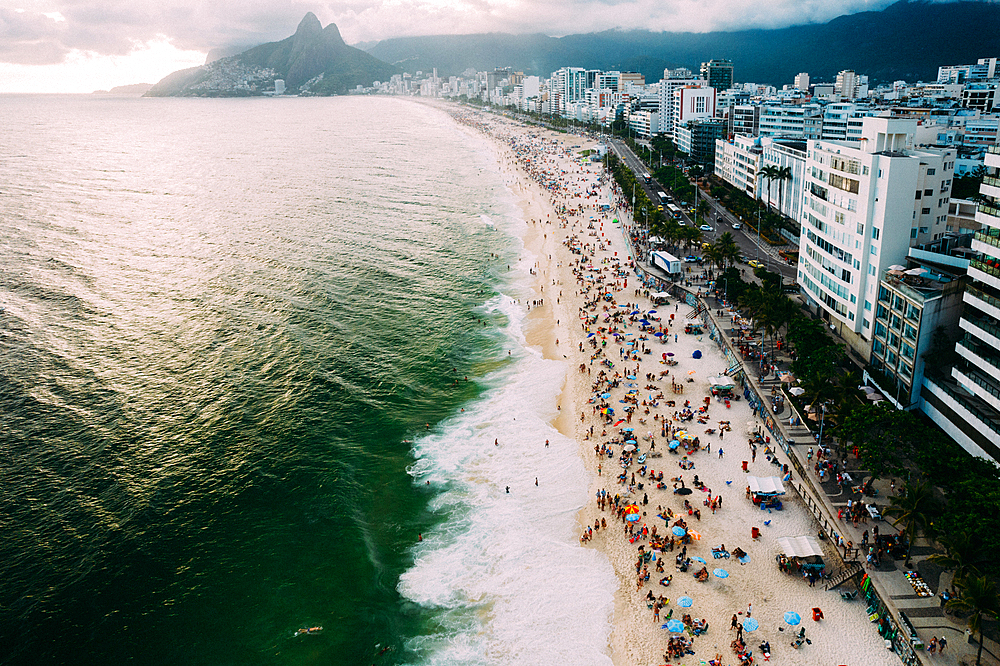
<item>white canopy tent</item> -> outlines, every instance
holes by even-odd
[[[781,537],[776,540],[783,554],[789,557],[809,557],[813,556],[822,557],[823,555],[822,547],[816,538],[811,536],[800,536],[796,537]]]
[[[716,388],[735,388],[735,381],[731,378],[723,375],[707,378],[711,387]]]
[[[651,299],[666,299],[670,297],[670,294],[666,292],[657,292],[652,294],[651,295]]]
[[[782,495],[786,492],[783,486],[781,477],[776,476],[766,477],[747,476],[747,482],[752,493],[766,495]]]

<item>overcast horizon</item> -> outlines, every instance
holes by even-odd
[[[335,22],[347,44],[366,43],[394,37],[495,32],[519,34],[542,33],[552,36],[597,32],[614,28],[677,32],[702,32],[756,28],[775,28],[828,21],[840,15],[884,9],[894,1],[839,0],[835,2],[774,0],[567,0],[560,2],[532,0],[358,0],[332,3],[260,1],[252,4],[223,0],[210,4],[176,0],[15,0],[14,7],[0,7],[0,92],[88,92],[136,83],[154,83],[173,71],[203,64],[209,50],[277,41],[290,36],[307,12],[314,12],[324,26]]]

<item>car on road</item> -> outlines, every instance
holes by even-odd
[[[741,229],[742,225],[740,222],[736,222],[732,224],[732,226],[734,230],[738,230]]]
[[[757,260],[751,260],[747,262],[749,266],[753,267],[754,268],[762,268],[765,266],[764,262],[761,262]]]
[[[684,258],[684,262],[689,263],[696,263],[701,260],[700,259],[699,257],[693,255],[689,255]]]
[[[698,228],[702,231],[707,232],[712,232],[715,230],[711,226],[707,224],[703,224]]]

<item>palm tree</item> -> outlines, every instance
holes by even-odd
[[[779,214],[783,214],[781,212],[783,208],[783,184],[786,180],[791,181],[793,177],[791,167],[784,167],[776,168],[776,176],[778,180],[779,188]]]
[[[925,481],[915,484],[905,483],[901,494],[890,498],[890,505],[882,512],[886,516],[896,516],[895,525],[902,525],[902,530],[906,534],[908,543],[906,557],[907,566],[910,566],[910,555],[914,540],[922,532],[928,528],[935,506],[934,499],[929,484]]]
[[[735,265],[740,255],[740,251],[731,232],[726,231],[718,240],[717,244],[723,257],[725,263],[729,265]]]
[[[771,195],[771,188],[775,180],[778,179],[780,171],[776,166],[768,165],[758,171],[758,176],[767,180],[767,190],[768,194],[767,207],[770,211]]]
[[[936,553],[928,557],[928,560],[947,570],[954,571],[953,582],[957,585],[966,579],[980,575],[978,564],[986,561],[981,552],[982,544],[977,535],[971,535],[965,532],[957,532],[949,536],[942,536],[937,540],[945,547],[946,553]]]
[[[972,576],[955,584],[960,590],[960,596],[949,600],[946,604],[947,609],[969,614],[968,625],[973,634],[979,633],[979,646],[977,655],[976,666],[980,666],[983,647],[982,622],[984,618],[996,619],[1000,614],[1000,600],[994,582],[987,576]]]

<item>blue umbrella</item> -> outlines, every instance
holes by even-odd
[[[789,625],[794,626],[800,624],[801,620],[801,616],[797,613],[793,611],[789,611],[784,613],[784,621]]]
[[[627,380],[628,379],[634,380],[637,378],[633,375],[626,375]]]
[[[629,314],[634,315],[640,314],[640,312],[639,310],[635,310]]]
[[[657,311],[655,310],[651,310],[646,313],[648,314],[657,314]]]
[[[715,568],[713,574],[718,578],[726,578],[730,575],[725,569],[719,568]]]
[[[628,428],[623,429],[624,432],[633,432],[634,430],[634,429],[630,427]]]
[[[602,399],[607,399],[611,397],[611,394],[609,393],[604,393],[601,395]]]
[[[693,604],[693,599],[688,596],[682,596],[677,602],[680,607],[691,607]]]
[[[668,445],[670,449],[677,449],[680,443],[679,440],[675,440],[677,439],[671,441]]]
[[[686,533],[685,529],[679,526],[674,526],[672,529],[672,533],[676,536],[681,537],[679,536],[684,536]]]
[[[740,563],[742,564],[746,564],[750,563],[751,559],[749,555],[746,555],[740,558],[739,559]]]
[[[745,631],[750,632],[755,630],[760,626],[757,620],[753,618],[748,618],[743,621],[743,627]]]
[[[706,560],[698,556],[696,556],[692,558],[693,560],[703,564],[707,564]]]
[[[653,334],[655,335],[653,336],[657,337],[661,337],[665,334],[661,332],[657,332]]]
[[[635,445],[637,444],[637,440],[633,439],[630,439],[626,441],[626,444]]]
[[[682,633],[685,629],[684,623],[680,620],[672,619],[662,626],[662,627],[673,633]]]
[[[596,334],[592,332],[587,335],[588,339],[589,338],[594,336]]]
[[[634,514],[627,514],[626,519],[630,522],[636,522],[641,519],[641,515],[637,513],[632,513]]]

